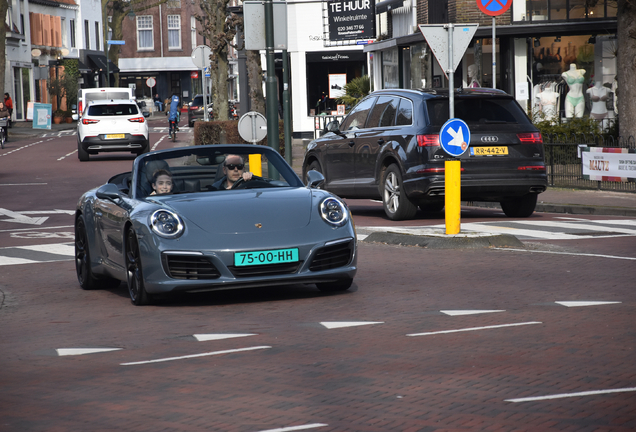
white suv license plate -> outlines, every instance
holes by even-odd
[[[293,248],[289,249],[266,250],[262,251],[238,252],[234,254],[234,265],[237,266],[263,265],[295,262],[299,261],[298,252],[298,248]]]

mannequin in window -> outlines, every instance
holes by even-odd
[[[592,107],[590,113],[590,117],[599,120],[606,118],[608,113],[607,109],[606,102],[609,98],[610,90],[602,85],[601,81],[596,81],[593,87],[589,88],[586,92],[590,97]]]
[[[585,110],[585,97],[582,90],[585,79],[585,69],[577,69],[575,64],[570,64],[570,69],[562,74],[562,76],[570,88],[565,99],[565,109],[566,117],[569,118],[575,117],[582,118]]]
[[[539,99],[541,107],[541,110],[546,120],[550,120],[552,121],[556,119],[558,107],[558,98],[559,94],[553,90],[553,89],[549,84],[539,95]]]
[[[481,87],[481,86],[478,80],[478,72],[479,72],[476,64],[471,64],[470,66],[469,64],[467,71],[470,82],[468,86],[470,88],[472,88]]]
[[[618,113],[618,104],[617,100],[618,96],[618,86],[617,77],[615,77],[613,81],[611,90],[614,95],[613,102],[613,109],[615,114],[617,115]]]

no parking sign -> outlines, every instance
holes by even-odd
[[[477,5],[482,12],[490,16],[497,16],[502,14],[506,12],[510,8],[512,4],[512,0],[477,0]]]

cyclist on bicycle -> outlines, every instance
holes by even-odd
[[[10,115],[8,108],[5,106],[4,102],[0,101],[0,119],[7,120],[9,120],[8,119]],[[4,139],[6,142],[7,138],[7,126],[2,126],[2,131],[4,135]]]
[[[169,121],[169,136],[172,136],[173,130],[173,123],[175,128],[175,133],[178,129],[178,123],[180,119],[180,100],[178,95],[173,94],[170,105],[170,109],[168,113]]]

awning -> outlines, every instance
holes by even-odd
[[[93,64],[96,69],[99,69],[105,71],[107,70],[106,57],[105,55],[97,55],[87,54],[87,58],[89,59],[89,62]]]
[[[101,70],[99,71],[105,72],[109,71],[111,73],[116,73],[121,70],[110,60],[108,60],[108,68],[106,62],[106,56],[104,55],[87,54],[88,61],[93,64],[95,68]]]
[[[386,12],[390,10],[396,9],[403,6],[403,0],[386,0],[376,3],[375,8],[375,10],[376,14]]]

